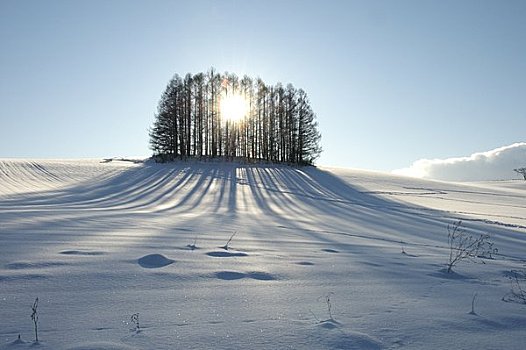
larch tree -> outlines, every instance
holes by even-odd
[[[227,159],[242,158],[248,161],[264,161],[306,165],[313,164],[321,152],[320,141],[321,137],[316,119],[305,91],[288,84],[284,88],[281,82],[273,86],[265,84],[261,78],[253,79],[245,75],[242,79],[232,73],[219,74],[212,67],[207,73],[186,74],[183,80],[177,73],[170,81],[160,99],[153,124],[149,129],[150,145],[155,158],[161,161],[173,160],[178,157],[184,159],[189,157],[202,158],[226,157]]]

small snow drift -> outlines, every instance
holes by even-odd
[[[514,179],[520,177],[512,170],[514,169],[526,166],[526,143],[522,142],[499,148],[485,152],[475,153],[468,157],[463,157],[443,159],[421,159],[416,161],[408,168],[393,171],[394,174],[448,181],[469,181],[502,180]]]
[[[328,248],[324,249],[322,249],[322,251],[330,253],[339,253],[339,251],[334,249]]]
[[[218,279],[225,280],[235,280],[245,278],[245,274],[243,273],[232,271],[220,271],[215,274]]]
[[[360,349],[379,350],[385,348],[381,341],[367,334],[348,330],[339,323],[333,320],[328,320],[319,322],[316,326],[309,334],[306,334],[310,343],[314,345],[318,348],[341,349],[350,349],[362,350]]]
[[[152,254],[144,256],[139,259],[138,258],[138,263],[141,267],[146,268],[160,268],[171,264],[175,262],[174,260],[166,258],[166,257],[160,254]]]
[[[17,346],[17,345],[26,344],[30,344],[30,343],[25,341],[21,339],[21,335],[19,334],[17,339],[14,341],[8,344],[10,345]]]
[[[91,343],[86,343],[76,346],[68,348],[68,350],[135,350],[136,348],[119,343],[105,342],[89,342]]]
[[[77,250],[64,250],[66,251],[61,251],[60,254],[65,255],[70,255],[89,256],[94,256],[103,255],[104,253],[105,252],[97,251]]]
[[[214,274],[218,279],[225,280],[236,280],[246,278],[263,281],[267,281],[276,280],[277,278],[270,274],[265,272],[261,272],[257,271],[245,273],[233,271],[220,271]]]
[[[56,262],[51,261],[47,262],[15,262],[7,264],[6,263],[6,268],[10,270],[26,270],[37,269],[64,266],[68,264],[61,262]]]
[[[211,251],[213,252],[209,252],[205,254],[212,257],[244,257],[249,255],[243,252],[225,251]]]
[[[263,272],[254,271],[246,274],[248,278],[249,278],[257,280],[266,281],[276,280],[277,278],[269,273]]]

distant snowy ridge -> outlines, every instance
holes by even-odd
[[[526,166],[526,142],[520,142],[507,146],[501,147],[488,151],[475,153],[467,157],[459,157],[444,159],[421,159],[416,161],[408,168],[394,170],[393,173],[400,175],[449,181],[474,181],[497,180],[507,180],[521,178],[512,169]]]
[[[70,159],[66,160],[50,159],[4,159],[0,158],[0,195],[6,195],[16,193],[46,191],[65,187],[80,183],[95,178],[101,180],[113,176],[131,166],[136,165],[132,162],[114,161],[111,167],[105,160],[95,159]]]

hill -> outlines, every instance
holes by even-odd
[[[453,183],[414,179],[373,172],[344,169],[187,162],[164,164],[90,160],[0,160],[0,340],[0,349],[32,348],[33,325],[29,316],[34,299],[39,296],[39,349],[282,349],[378,349],[521,348],[526,324],[526,306],[510,299],[510,276],[526,287],[526,188],[523,181]],[[488,234],[498,252],[471,262],[461,261],[449,275],[444,270],[449,254],[446,227],[459,219],[469,235]],[[130,317],[139,312],[140,327]],[[475,314],[470,313],[475,292]]]

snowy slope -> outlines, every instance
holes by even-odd
[[[39,297],[39,343],[35,347],[43,349],[386,349],[521,349],[526,335],[526,305],[500,300],[510,292],[511,271],[526,271],[526,183],[519,181],[467,183],[437,182],[355,170],[302,168],[224,163],[183,163],[169,164],[88,161],[0,160],[0,349],[35,348],[31,310],[34,299]],[[454,275],[443,272],[448,257],[446,226],[461,218],[468,233],[488,233],[499,251],[493,258],[457,264]],[[130,316],[139,312],[140,326],[138,331]],[[476,315],[469,314],[474,292]],[[228,250],[221,248],[235,231]]]

